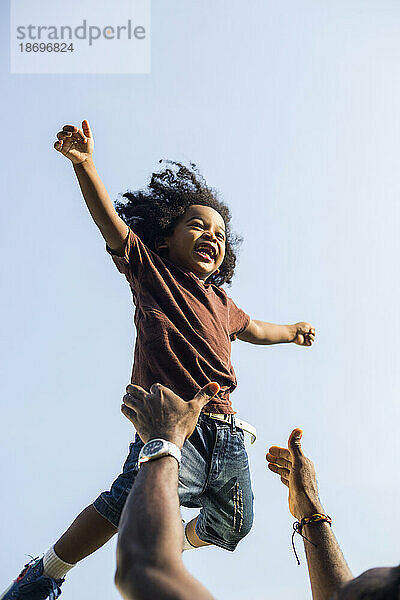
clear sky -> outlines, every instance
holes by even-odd
[[[95,134],[95,163],[112,198],[127,189],[145,186],[160,157],[197,162],[210,185],[217,187],[232,210],[235,227],[244,237],[237,274],[228,294],[254,318],[281,323],[309,320],[317,329],[317,340],[312,349],[294,346],[256,347],[235,341],[232,352],[239,385],[232,398],[239,416],[258,426],[259,440],[249,450],[254,485],[256,517],[253,530],[233,555],[217,548],[185,553],[185,565],[221,600],[310,598],[305,563],[298,567],[289,545],[293,520],[288,511],[286,489],[265,466],[265,453],[270,444],[284,445],[293,426],[304,428],[303,448],[316,465],[321,498],[351,568],[356,574],[371,566],[398,564],[400,482],[397,476],[399,456],[399,224],[400,86],[399,81],[400,7],[397,1],[354,0],[286,2],[260,1],[152,1],[152,69],[148,75],[11,75],[9,67],[9,6],[1,3],[1,110],[2,117],[1,296],[1,420],[0,455],[2,560],[0,564],[0,589],[5,588],[30,555],[44,553],[82,509],[108,487],[122,466],[133,431],[119,412],[121,396],[130,376],[134,336],[129,288],[105,251],[103,241],[87,213],[69,162],[52,149],[60,126],[88,118]],[[114,586],[115,540],[73,570],[63,587],[65,598],[119,598]]]

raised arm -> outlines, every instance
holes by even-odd
[[[183,531],[179,507],[178,486],[178,462],[174,457],[166,456],[142,464],[126,503],[121,518],[117,548],[117,567],[115,582],[122,596],[127,600],[212,600],[210,593],[185,569],[182,560]],[[216,383],[209,383],[189,402],[184,401],[167,388],[156,384],[149,394],[137,386],[129,385],[122,409],[123,414],[132,422],[144,443],[155,438],[162,438],[182,448],[184,442],[194,430],[201,410],[220,388]]]
[[[308,322],[301,322],[291,325],[281,325],[255,320],[251,320],[249,325],[245,331],[238,335],[238,339],[250,343],[262,345],[268,345],[293,342],[299,345],[311,346],[315,338],[315,330]]]
[[[300,523],[303,518],[308,518],[316,514],[324,514],[324,510],[319,498],[314,467],[312,462],[303,454],[300,441],[302,434],[301,429],[294,429],[289,438],[288,449],[275,446],[271,447],[267,455],[268,467],[280,476],[281,480],[289,489],[289,511]],[[326,521],[319,521],[303,526],[302,534],[311,541],[304,540],[304,544],[312,592],[313,600],[330,600],[334,592],[344,583],[352,579],[352,574],[347,564],[331,527]]]
[[[112,202],[96,170],[93,160],[94,139],[88,121],[84,119],[81,130],[71,125],[64,125],[63,130],[57,133],[58,141],[54,143],[54,148],[69,159],[72,163],[84,198],[92,218],[98,227],[108,246],[113,250],[118,250],[122,248],[128,233],[128,227],[116,212]]]
[[[117,569],[115,581],[120,592],[125,600],[212,600],[212,596],[185,568],[181,559],[183,535],[178,495],[178,464],[174,457],[167,456],[155,461],[150,461],[142,465],[122,515],[117,550]]]

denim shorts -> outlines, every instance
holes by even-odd
[[[201,413],[193,435],[185,442],[182,451],[182,460],[179,472],[178,492],[181,505],[190,508],[199,508],[200,512],[196,526],[196,534],[204,541],[218,546],[230,551],[234,550],[241,539],[249,533],[253,522],[253,497],[247,452],[245,448],[243,430],[227,422],[215,420]],[[130,446],[130,450],[121,473],[113,483],[109,491],[101,493],[93,505],[99,513],[117,527],[125,503],[138,471],[138,455],[143,444],[137,433],[135,440]]]

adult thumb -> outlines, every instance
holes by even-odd
[[[301,445],[301,440],[303,433],[303,431],[299,428],[295,428],[291,433],[289,437],[288,443],[288,447],[294,456],[304,456]]]
[[[203,387],[194,397],[192,400],[197,403],[202,407],[209,402],[209,400],[213,397],[219,392],[220,388],[219,384],[215,382],[210,382]]]

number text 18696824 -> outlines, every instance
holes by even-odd
[[[70,52],[74,51],[73,45],[72,43],[68,44],[64,42],[65,43],[20,43],[19,46],[21,52],[58,52]]]

